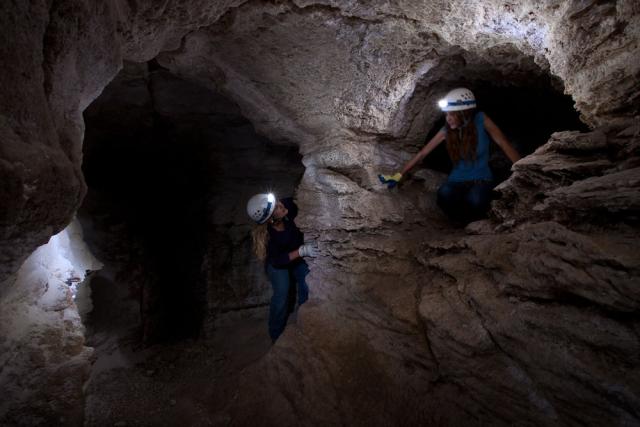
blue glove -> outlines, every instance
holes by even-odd
[[[403,175],[399,172],[396,173],[392,175],[378,175],[379,180],[382,184],[386,184],[389,189],[390,189],[396,186],[401,179]]]

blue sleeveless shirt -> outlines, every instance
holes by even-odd
[[[478,180],[493,180],[493,175],[488,163],[489,159],[489,152],[490,140],[484,126],[484,112],[477,112],[473,120],[476,127],[477,137],[476,159],[467,161],[463,159],[458,161],[453,167],[448,179],[451,182],[460,182]],[[445,132],[447,131],[445,126]]]

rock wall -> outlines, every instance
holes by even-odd
[[[429,5],[389,4],[373,10],[356,4],[279,3],[257,8],[247,4],[226,15],[219,23],[188,35],[180,49],[160,55],[159,61],[174,71],[229,92],[263,132],[300,143],[306,172],[298,191],[302,226],[319,240],[322,256],[312,263],[312,293],[317,300],[302,315],[302,334],[292,330],[260,365],[246,374],[246,396],[235,404],[237,419],[306,419],[312,424],[400,424],[402,409],[409,407],[409,423],[458,424],[462,419],[478,423],[586,424],[638,423],[637,377],[629,368],[637,364],[637,307],[621,300],[636,300],[632,283],[637,282],[637,259],[629,245],[637,234],[637,132],[629,125],[637,120],[637,65],[631,61],[637,49],[638,9],[631,3],[546,3],[542,5],[455,2]],[[465,238],[442,222],[434,203],[438,174],[418,175],[394,193],[377,185],[375,172],[396,170],[408,158],[436,118],[435,100],[451,86],[493,80],[495,85],[532,85],[549,78],[549,74],[559,77],[587,123],[598,128],[593,134],[556,134],[549,144],[516,165],[512,179],[499,188],[502,198],[494,205],[493,222],[473,224]],[[256,381],[263,385],[267,399],[249,392]],[[265,402],[255,409],[247,402]],[[597,356],[605,347],[609,358]],[[308,396],[311,388],[323,397]],[[618,301],[615,308],[602,301]]]
[[[75,219],[68,227],[53,237],[30,256],[17,273],[17,279],[12,286],[3,288],[0,303],[0,382],[5,397],[0,404],[0,422],[4,425],[39,425],[53,423],[64,425],[81,425],[83,417],[83,398],[81,390],[89,374],[93,350],[85,345],[84,331],[75,301],[76,292],[85,292],[81,287],[87,273],[102,268],[102,264],[91,254],[83,240],[82,228]]]
[[[634,147],[640,135],[634,121],[625,127],[584,134],[559,133],[532,155],[517,163],[511,178],[497,188],[503,197],[493,203],[494,222],[475,223],[467,229],[471,235],[451,244],[427,242],[418,257],[434,274],[431,283],[421,291],[419,311],[427,328],[427,336],[443,377],[456,384],[492,419],[534,419],[536,423],[634,424],[638,422],[640,402],[637,392],[640,378],[631,367],[638,365],[638,269],[640,262],[633,245],[638,233],[638,183],[640,178],[635,161],[623,160],[615,147]]]
[[[151,2],[111,2],[99,5],[63,0],[0,5],[1,53],[7,64],[0,75],[0,168],[3,208],[0,218],[0,280],[7,289],[26,257],[69,222],[85,192],[80,166],[83,125],[81,113],[121,68],[122,58],[145,62],[161,52],[158,62],[177,74],[224,93],[237,103],[258,130],[275,141],[299,144],[306,170],[297,195],[303,214],[299,223],[320,242],[322,254],[311,266],[314,299],[302,316],[304,334],[290,331],[257,367],[244,373],[247,382],[266,385],[258,397],[249,392],[233,404],[239,420],[307,419],[311,423],[396,423],[409,422],[453,424],[462,419],[483,423],[633,424],[638,422],[637,379],[637,257],[631,245],[637,239],[638,161],[638,51],[640,7],[633,1],[478,2],[456,1],[361,3],[295,1],[285,2],[190,2],[160,7]],[[468,235],[450,228],[434,206],[434,191],[443,175],[419,172],[399,191],[389,192],[376,183],[375,172],[393,170],[411,156],[438,115],[434,102],[454,84],[471,84],[485,80],[508,86],[546,80],[569,93],[594,134],[559,134],[532,156],[515,165],[513,178],[501,187],[502,198],[493,205],[493,221],[472,225]]]
[[[318,236],[323,255],[312,263],[311,289],[314,301],[300,313],[301,328],[286,331],[281,343],[253,370],[244,375],[246,387],[260,377],[274,410],[253,410],[248,403],[262,398],[249,392],[233,406],[235,416],[247,421],[259,415],[273,422],[285,413],[291,420],[303,417],[313,424],[332,423],[355,424],[511,425],[514,421],[534,425],[608,424],[623,425],[639,423],[638,350],[638,257],[634,246],[638,235],[638,188],[637,155],[622,154],[636,146],[639,135],[634,121],[626,126],[584,134],[573,132],[554,134],[549,143],[515,165],[512,177],[498,188],[501,198],[493,203],[491,220],[472,223],[464,231],[444,226],[433,207],[437,178],[415,179],[388,195],[397,211],[369,198],[362,208],[341,215],[338,207],[325,216],[308,215],[307,227],[321,227]],[[299,200],[315,212],[324,199],[332,206],[352,207],[362,197],[352,184],[347,193],[342,179],[320,174],[312,190],[309,167],[298,193]],[[322,398],[308,395],[308,389],[322,390]],[[367,228],[354,228],[364,218],[370,221]],[[377,222],[379,208],[390,215]]]
[[[64,228],[85,193],[79,166],[83,126],[81,113],[120,69],[122,58],[147,61],[163,49],[179,49],[162,61],[192,77],[227,89],[259,130],[276,140],[284,138],[300,143],[304,153],[347,140],[373,142],[376,134],[399,136],[412,121],[403,107],[410,101],[417,82],[435,69],[434,77],[445,74],[447,64],[465,65],[481,57],[494,66],[509,64],[508,74],[532,71],[527,58],[561,78],[586,120],[593,125],[637,114],[636,61],[638,28],[636,4],[630,0],[611,3],[553,2],[542,5],[487,2],[473,6],[465,2],[412,4],[400,2],[371,7],[352,3],[345,6],[329,3],[294,2],[269,5],[231,2],[170,5],[162,7],[153,4],[118,2],[95,6],[60,0],[49,7],[43,2],[2,6],[3,54],[8,64],[3,73],[2,171],[6,204],[2,220],[2,280],[16,270],[25,257],[54,232]],[[435,107],[419,116],[427,124],[435,114]],[[446,90],[442,87],[428,93],[433,99]],[[204,29],[190,33],[180,45],[181,38],[193,28]],[[589,31],[599,22],[598,32]]]
[[[51,235],[64,228],[81,202],[85,189],[80,168],[82,139],[84,130],[82,111],[94,100],[122,66],[122,58],[149,60],[166,46],[174,45],[191,28],[213,21],[233,3],[207,3],[158,6],[152,2],[131,3],[122,1],[96,4],[73,1],[38,1],[25,4],[5,4],[1,6],[2,43],[0,49],[6,65],[0,77],[3,86],[1,102],[2,178],[4,183],[2,199],[5,207],[0,220],[1,234],[1,261],[0,281],[7,279],[36,247],[46,242]]]

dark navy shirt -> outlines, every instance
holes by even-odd
[[[266,262],[277,268],[287,268],[303,261],[300,257],[292,261],[289,260],[289,253],[299,248],[304,242],[304,235],[295,224],[294,220],[298,213],[298,206],[293,202],[293,198],[289,197],[280,200],[289,212],[283,220],[284,230],[279,231],[268,225],[269,240],[267,247],[267,257]]]

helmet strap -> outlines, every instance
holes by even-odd
[[[283,220],[283,218],[277,219],[272,216],[269,220],[270,223],[273,224],[277,224],[282,222]]]
[[[273,225],[284,223],[284,222],[289,220],[287,216],[284,216],[278,219],[273,218],[273,216],[269,219],[269,223]]]

